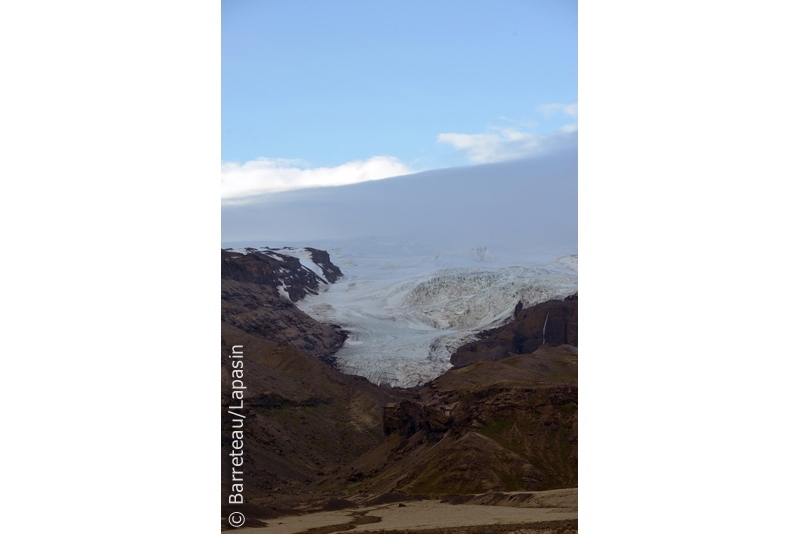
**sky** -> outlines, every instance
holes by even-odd
[[[278,1],[222,0],[222,202],[239,201],[259,194],[310,187],[344,185],[435,169],[498,162],[533,156],[546,151],[564,135],[578,131],[577,2],[560,0],[476,2],[366,2]]]

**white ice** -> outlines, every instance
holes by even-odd
[[[521,300],[525,307],[554,298],[562,298],[577,291],[577,256],[557,257],[547,261],[486,247],[480,257],[476,259],[472,249],[445,251],[412,242],[381,238],[372,239],[306,243],[330,252],[332,262],[343,270],[344,278],[297,303],[302,310],[320,321],[339,325],[349,332],[348,340],[336,355],[338,366],[344,372],[363,376],[375,383],[406,387],[423,384],[442,374],[450,367],[449,357],[458,346],[475,338],[476,332],[502,324],[511,318],[514,308]],[[488,253],[494,260],[486,261]]]

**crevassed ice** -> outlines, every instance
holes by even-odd
[[[381,265],[371,264],[372,269],[363,268],[348,254],[345,271],[345,278],[328,287],[320,295],[308,297],[298,304],[304,311],[319,320],[340,325],[350,332],[348,341],[336,355],[338,366],[343,372],[363,376],[375,383],[403,387],[411,387],[425,383],[441,375],[450,367],[449,358],[457,347],[474,339],[478,331],[498,326],[509,320],[517,303],[521,301],[525,308],[552,299],[564,298],[577,290],[577,255],[558,259],[544,266],[530,267],[458,267],[422,271],[436,264],[422,261],[409,268],[397,269],[397,276],[388,275]]]

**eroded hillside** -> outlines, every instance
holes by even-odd
[[[221,313],[222,321],[256,337],[280,343],[286,343],[318,358],[328,358],[341,347],[347,335],[334,327],[317,322],[295,306],[294,302],[309,294],[316,294],[320,287],[341,277],[339,269],[330,263],[327,253],[312,249],[319,260],[320,272],[325,278],[303,265],[298,258],[269,251],[259,252],[254,250],[246,255],[228,251],[222,251]]]
[[[413,398],[389,404],[384,408],[384,431],[388,436],[378,447],[319,484],[324,488],[373,493],[465,494],[495,491],[542,490],[577,486],[578,420],[577,351],[545,345],[533,353],[513,356],[496,362],[478,362],[457,370],[451,370],[416,392]]]
[[[272,505],[294,497],[330,507],[390,494],[435,496],[577,487],[578,424],[577,353],[577,296],[516,310],[513,322],[483,334],[481,340],[457,350],[459,365],[424,386],[408,389],[380,387],[359,376],[343,374],[329,364],[346,337],[334,326],[321,324],[295,307],[292,299],[315,293],[338,277],[325,252],[312,253],[303,249],[284,255],[268,249],[241,254],[223,251],[221,379],[223,508],[231,484],[232,422],[227,410],[232,401],[231,349],[242,346],[246,388],[244,395],[244,482],[254,518],[286,514]]]
[[[259,254],[234,254],[222,251],[222,342],[221,349],[222,489],[224,506],[232,484],[231,465],[233,418],[228,411],[230,406],[241,404],[234,396],[234,379],[231,354],[234,346],[244,353],[241,380],[244,385],[241,414],[244,422],[243,482],[250,500],[277,492],[285,494],[304,492],[309,484],[375,447],[383,438],[383,405],[398,398],[390,391],[371,384],[364,378],[342,374],[325,363],[341,345],[345,337],[342,332],[317,322],[296,308],[290,300],[279,293],[278,288],[285,287],[289,296],[315,291],[325,281],[294,258],[285,259]]]

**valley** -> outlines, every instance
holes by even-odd
[[[367,505],[440,501],[453,506],[488,495],[507,495],[512,507],[526,499],[511,499],[516,491],[530,496],[577,487],[577,255],[527,257],[477,247],[459,251],[439,250],[415,243],[373,239],[346,243],[310,243],[302,247],[280,243],[222,250],[222,518],[234,511],[244,512],[251,526],[284,523],[277,518],[301,517],[326,510],[361,510]],[[230,491],[231,417],[225,413],[232,391],[229,354],[233,346],[243,346],[247,385],[244,395],[244,479],[246,505],[231,505],[226,500]],[[533,521],[577,519],[577,492],[573,501],[559,509],[567,516],[539,515]],[[568,532],[572,523],[559,523]]]
[[[559,256],[540,252],[514,253],[482,247],[450,250],[446,247],[382,238],[368,238],[341,242],[313,242],[313,247],[329,249],[331,261],[341,270],[342,276],[336,283],[320,284],[319,290],[295,302],[298,308],[321,323],[340,327],[348,333],[346,341],[336,354],[336,365],[342,372],[366,377],[373,383],[396,387],[416,387],[428,382],[450,369],[450,355],[460,346],[475,339],[478,333],[506,322],[518,304],[526,308],[552,299],[563,299],[577,291],[578,263],[576,254]],[[288,254],[302,254],[303,247],[272,249]]]

